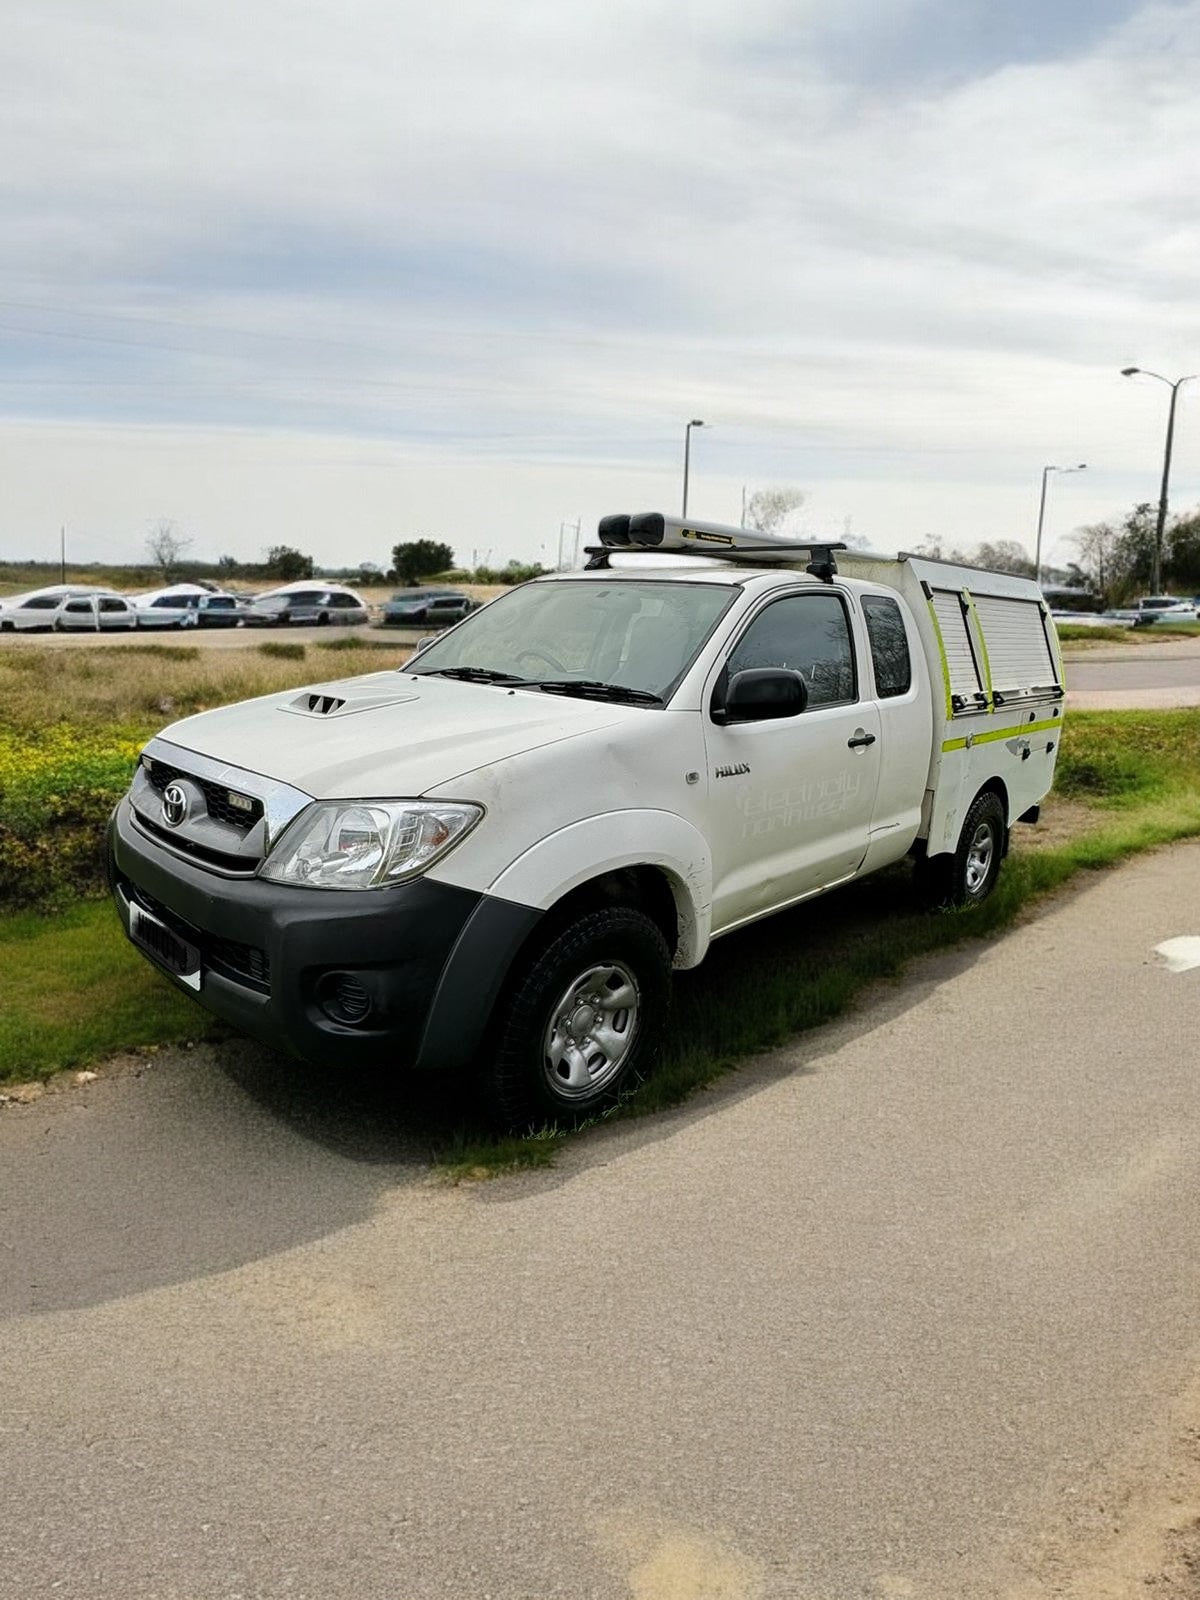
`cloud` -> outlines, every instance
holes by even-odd
[[[720,422],[703,449],[728,482],[776,474],[846,490],[846,460],[869,481],[890,481],[897,517],[950,458],[970,464],[981,505],[1058,454],[1110,460],[1114,484],[1152,464],[1161,418],[1114,375],[1123,363],[1184,372],[1200,358],[1196,302],[1199,4],[990,7],[930,0],[845,5],[675,0],[403,7],[366,0],[306,5],[59,0],[11,18],[0,80],[0,212],[9,266],[0,319],[0,412],[18,422],[221,430],[387,441],[424,455],[642,471],[674,459],[677,419],[707,413]],[[1181,428],[1176,482],[1200,494],[1196,455]]]

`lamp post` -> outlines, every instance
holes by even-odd
[[[690,434],[692,429],[707,426],[702,419],[693,419],[687,423],[685,430],[685,447],[683,477],[682,516],[686,517],[687,512],[690,457]]]
[[[1042,471],[1041,491],[1037,529],[1035,555],[1035,581],[1040,585],[1041,555],[1048,477],[1050,473],[1067,473],[1086,470],[1087,463],[1080,463],[1072,466],[1063,467],[1055,465],[1045,465]]]
[[[1162,555],[1168,504],[1169,480],[1177,397],[1180,386],[1197,375],[1186,375],[1172,381],[1154,372],[1136,367],[1121,368],[1123,376],[1130,377],[1141,374],[1165,383],[1171,390],[1164,453],[1163,468],[1152,561],[1150,586],[1151,594],[1157,594],[1161,591],[1162,571]]]

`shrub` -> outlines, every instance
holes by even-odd
[[[0,904],[49,908],[102,892],[104,885],[103,834],[108,815],[129,782],[140,741],[120,731],[86,734],[58,725],[35,737],[0,730]]]

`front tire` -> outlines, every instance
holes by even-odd
[[[562,928],[513,973],[497,1015],[493,1058],[483,1064],[489,1097],[500,1120],[511,1129],[578,1120],[615,1103],[641,1077],[660,1047],[669,1008],[671,957],[663,932],[651,918],[632,906],[609,906],[586,914]]]

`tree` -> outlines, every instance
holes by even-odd
[[[313,574],[313,558],[285,545],[279,545],[268,548],[266,556],[266,575],[276,577],[286,582],[295,580],[311,578]]]
[[[1195,512],[1191,516],[1178,520],[1167,532],[1168,559],[1167,565],[1172,591],[1188,594],[1200,594],[1200,512]]]
[[[236,575],[238,568],[238,562],[232,555],[224,554],[218,559],[218,568],[223,577],[227,579]]]
[[[454,552],[448,545],[427,539],[422,539],[395,545],[392,554],[392,580],[408,586],[418,584],[423,579],[451,569],[454,564]]]
[[[780,486],[755,491],[747,500],[744,521],[747,526],[763,534],[772,534],[782,531],[789,517],[802,506],[806,498],[805,492],[791,486]]]
[[[981,543],[971,563],[995,571],[1030,577],[1035,576],[1034,563],[1020,543],[1014,540],[999,540]]]
[[[146,539],[146,546],[152,560],[161,570],[163,582],[168,584],[173,569],[192,542],[191,538],[183,536],[174,522],[167,518],[159,518]]]

